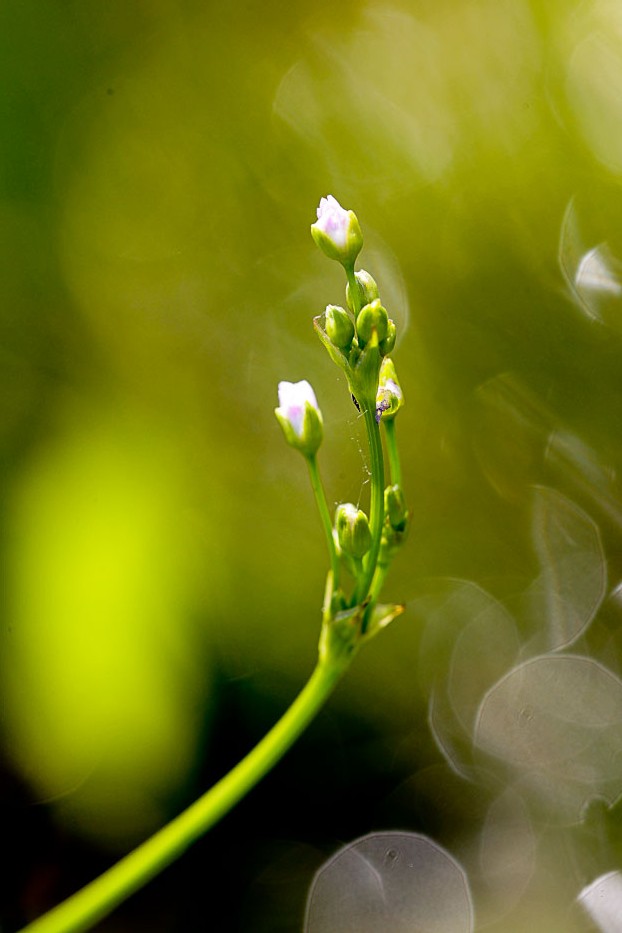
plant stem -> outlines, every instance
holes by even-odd
[[[345,267],[346,276],[349,287],[350,300],[355,321],[361,309],[358,284],[355,277],[354,268],[354,264]]]
[[[370,505],[370,528],[372,540],[371,548],[365,558],[364,567],[364,572],[358,583],[355,596],[356,602],[360,603],[365,599],[374,576],[380,548],[384,516],[384,464],[379,425],[376,421],[375,414],[375,408],[373,404],[365,403],[363,411],[370,449],[371,490]]]
[[[362,576],[364,571],[363,562],[363,558],[352,558],[352,569],[354,572],[354,576],[355,580],[359,580]]]
[[[308,682],[283,716],[255,748],[212,788],[164,827],[93,881],[53,909],[23,929],[21,933],[78,933],[91,927],[178,857],[231,809],[281,758],[316,715],[350,663],[342,658],[329,658],[324,661],[319,661]]]
[[[398,485],[402,486],[402,480],[401,467],[395,432],[395,419],[392,418],[387,420],[383,420],[387,444],[387,451],[389,462],[391,478],[392,483]]]
[[[316,501],[322,522],[325,534],[333,576],[334,588],[337,589],[339,585],[340,569],[340,564],[335,545],[333,534],[333,525],[331,516],[328,507],[324,489],[319,472],[316,455],[307,458],[311,482]]]
[[[377,602],[389,569],[389,564],[384,564],[378,563],[375,572],[369,591],[370,599],[372,604]]]

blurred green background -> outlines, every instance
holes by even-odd
[[[312,875],[337,847],[375,829],[423,832],[451,850],[470,876],[478,925],[496,931],[593,929],[574,901],[581,888],[622,856],[616,807],[588,805],[593,795],[613,804],[622,791],[620,752],[604,766],[590,753],[569,791],[563,768],[547,770],[531,745],[533,770],[546,775],[546,792],[486,735],[472,747],[479,702],[504,673],[530,657],[557,649],[597,662],[619,686],[622,547],[622,275],[622,10],[613,0],[447,0],[411,2],[95,2],[12,0],[0,8],[1,431],[3,599],[1,657],[3,839],[10,866],[3,874],[2,929],[14,930],[78,887],[187,804],[255,743],[289,703],[314,665],[326,564],[323,538],[303,462],[285,443],[273,414],[278,380],[311,380],[325,417],[326,439],[320,454],[329,503],[367,500],[364,434],[342,378],[313,334],[311,318],[343,297],[342,271],[316,250],[308,231],[321,195],[332,194],[357,213],[366,239],[360,263],[373,274],[401,336],[395,358],[407,403],[397,424],[414,526],[386,586],[386,599],[407,603],[406,614],[363,652],[327,709],[277,770],[206,839],[99,927],[103,930],[299,931]],[[607,712],[594,713],[596,735],[622,722],[616,696]]]

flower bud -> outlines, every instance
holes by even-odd
[[[388,518],[391,528],[397,531],[404,531],[406,527],[408,516],[408,512],[403,491],[399,485],[394,485],[386,487],[384,495],[385,514]]]
[[[371,546],[371,534],[367,517],[364,512],[351,503],[345,503],[338,506],[336,511],[335,524],[339,544],[342,551],[346,554],[356,559],[361,559],[369,550]]]
[[[323,423],[322,418],[313,389],[307,380],[296,383],[281,381],[278,386],[279,407],[275,408],[275,414],[282,428],[288,443],[308,457],[313,456],[317,451],[323,439]]]
[[[378,287],[372,276],[366,270],[359,270],[354,276],[357,284],[358,298],[358,302],[356,308],[360,308],[370,303],[379,297]],[[348,306],[353,313],[355,312],[355,306],[349,282],[346,287],[346,301]]]
[[[385,338],[379,342],[379,347],[380,353],[384,356],[386,356],[392,352],[395,346],[396,340],[396,325],[390,318],[388,321],[387,334]]]
[[[314,240],[321,250],[330,258],[339,261],[346,267],[352,267],[362,247],[363,239],[358,220],[354,212],[345,210],[333,196],[329,195],[321,200],[317,212],[317,221],[311,225],[311,232]]]
[[[354,334],[354,325],[349,315],[343,308],[333,305],[328,305],[325,314],[325,327],[326,333],[334,345],[344,350],[350,348]]]
[[[380,367],[378,390],[376,398],[376,419],[378,423],[382,416],[386,420],[393,419],[404,403],[402,391],[398,381],[394,364],[391,357],[385,356]]]
[[[376,299],[361,309],[356,321],[356,329],[359,341],[364,344],[370,341],[375,330],[378,343],[387,337],[388,327],[388,316],[379,299]]]

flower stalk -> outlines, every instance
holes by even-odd
[[[391,479],[394,484],[402,486],[402,480],[401,465],[395,430],[395,423],[393,419],[384,422],[386,443]]]
[[[355,579],[352,596],[345,600],[348,606],[366,605],[361,634],[366,634],[367,623],[392,559],[404,539],[405,528],[398,533],[388,523],[385,507],[385,466],[380,429],[384,426],[390,475],[393,483],[401,486],[401,469],[395,433],[394,419],[403,404],[403,395],[393,361],[389,355],[396,345],[397,329],[381,302],[377,283],[366,270],[355,270],[355,261],[362,246],[358,221],[354,224],[351,211],[343,210],[333,196],[321,200],[317,222],[311,228],[314,239],[329,258],[337,259],[343,265],[346,277],[346,304],[352,316],[346,320],[347,312],[338,306],[329,305],[324,313],[314,319],[315,329],[331,358],[345,373],[353,399],[364,419],[369,448],[371,483],[369,510],[370,546],[365,556],[354,566],[350,555],[343,555],[344,562]],[[350,223],[356,231],[356,248],[346,255],[339,252],[347,240]],[[325,223],[322,238],[318,239],[317,229],[327,205],[333,210],[331,224]],[[331,228],[334,234],[334,243],[328,243]]]
[[[372,638],[402,612],[404,606],[377,602],[391,563],[406,537],[409,517],[401,487],[402,477],[393,420],[403,404],[403,397],[391,357],[396,341],[396,326],[381,303],[377,284],[366,270],[355,271],[355,262],[364,242],[357,218],[329,195],[321,200],[311,232],[318,247],[346,270],[346,309],[333,304],[313,320],[316,332],[333,361],[344,371],[353,400],[364,419],[369,447],[371,482],[369,514],[350,502],[338,506],[333,524],[319,470],[317,455],[323,439],[324,423],[314,390],[307,381],[279,383],[276,416],[288,444],[305,458],[327,545],[330,567],[327,574],[316,666],[307,684],[274,727],[229,773],[172,821],[88,885],[25,928],[21,933],[76,933],[87,930],[179,856],[233,808],[282,757],[322,707],[364,643]],[[385,469],[381,432],[384,427],[392,486],[385,488]],[[344,587],[342,569],[353,578],[349,587]]]
[[[306,458],[312,487],[323,527],[328,550],[330,563],[335,587],[339,587],[340,571],[341,567],[335,544],[332,521],[318,467],[317,457],[313,455]]]

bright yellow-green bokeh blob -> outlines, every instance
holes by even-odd
[[[164,816],[163,804],[189,768],[195,748],[198,700],[205,695],[207,671],[190,624],[196,573],[182,470],[157,433],[128,419],[120,423],[105,416],[85,429],[85,422],[38,455],[14,492],[10,524],[12,554],[8,577],[10,619],[2,654],[2,679],[9,749],[22,772],[42,799],[53,799],[79,829],[122,844],[154,827]]]

